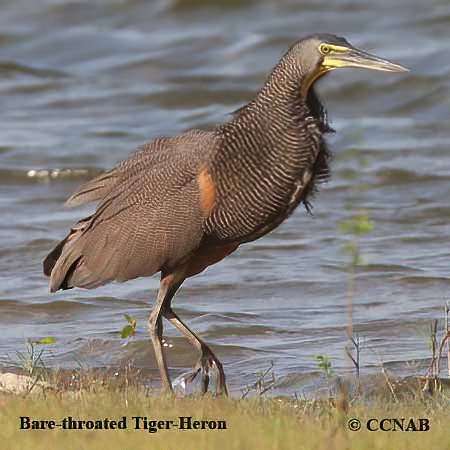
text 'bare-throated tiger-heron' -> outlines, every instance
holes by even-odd
[[[262,88],[248,104],[236,111],[228,122],[211,131],[191,130],[173,138],[161,137],[141,146],[128,158],[109,171],[82,186],[68,201],[68,205],[78,205],[94,201],[99,201],[98,209],[90,216],[79,221],[44,260],[44,273],[50,277],[50,291],[75,287],[91,289],[113,281],[121,282],[161,272],[160,288],[149,320],[151,337],[164,391],[171,391],[172,387],[163,346],[163,318],[169,320],[199,352],[199,362],[185,382],[190,382],[202,372],[202,392],[208,389],[210,370],[215,366],[217,374],[215,386],[217,394],[228,394],[222,364],[212,351],[179,317],[171,308],[171,300],[185,279],[193,276],[226,257],[244,243],[258,239],[276,228],[302,203],[307,207],[318,185],[329,178],[329,154],[324,135],[333,130],[329,127],[326,113],[314,90],[314,82],[327,73],[340,67],[356,67],[392,72],[407,71],[403,67],[355,48],[344,38],[324,33],[304,38],[292,45],[272,71]]]

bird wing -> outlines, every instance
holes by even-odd
[[[69,287],[74,286],[92,288],[114,280],[121,281],[143,276],[149,276],[165,267],[173,266],[198,246],[202,238],[204,217],[201,206],[201,194],[199,189],[198,178],[208,154],[214,149],[215,141],[210,133],[195,131],[172,138],[160,138],[140,148],[129,158],[107,173],[88,183],[72,197],[77,204],[102,198],[97,211],[91,216],[78,222],[64,241],[58,246],[60,253],[51,271],[50,287],[53,292],[63,286]]]
[[[76,206],[95,201],[101,200],[117,183],[120,178],[120,174],[115,167],[115,169],[108,171],[86,183],[66,201],[66,205],[71,206]]]
[[[174,153],[181,152],[181,155],[189,150],[182,150],[183,145],[187,146],[198,140],[205,139],[205,133],[198,130],[193,130],[175,138],[158,138],[137,148],[129,157],[110,170],[87,182],[66,201],[66,205],[71,206],[75,206],[103,199],[115,186],[132,175],[160,164],[168,164],[173,157]],[[175,146],[181,146],[176,150],[170,149]]]

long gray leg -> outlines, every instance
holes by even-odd
[[[217,368],[218,375],[216,385],[216,394],[221,395],[228,395],[225,377],[225,375],[222,364],[209,347],[186,325],[172,309],[169,302],[165,303],[161,314],[167,319],[181,332],[182,332],[199,353],[200,357],[192,376],[191,381],[195,378],[198,373],[203,370],[204,374],[204,379],[202,389],[204,394],[207,391],[209,382],[209,368],[215,365]]]
[[[165,392],[173,392],[171,381],[169,375],[167,363],[163,347],[163,340],[162,336],[163,332],[162,316],[162,312],[168,304],[170,309],[170,302],[177,290],[185,279],[172,274],[165,277],[161,280],[160,288],[157,296],[156,303],[150,315],[149,322],[150,334],[153,345],[162,385],[162,390]]]

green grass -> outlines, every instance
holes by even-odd
[[[0,449],[50,450],[57,449],[123,449],[186,450],[243,449],[247,450],[334,449],[450,449],[450,383],[442,378],[438,384],[426,384],[424,378],[412,377],[399,381],[385,374],[366,378],[362,391],[354,378],[336,378],[328,356],[317,355],[318,366],[328,383],[329,398],[298,399],[286,398],[267,398],[261,395],[272,384],[271,373],[272,365],[258,377],[255,389],[249,388],[246,394],[256,396],[252,398],[216,398],[211,395],[180,398],[163,396],[146,388],[145,377],[130,366],[117,371],[81,369],[75,371],[46,369],[42,359],[42,351],[37,351],[35,342],[29,342],[21,357],[24,371],[32,382],[29,388],[20,394],[0,393]],[[69,416],[76,421],[93,421],[103,425],[105,419],[119,421],[126,416],[127,429],[92,430],[86,429],[20,429],[21,417],[29,417],[31,421],[53,421],[60,423]],[[148,429],[135,429],[135,417],[143,417],[155,427],[158,421],[179,423],[180,417],[192,417],[192,421],[206,421],[206,428],[226,424],[225,429],[193,429],[181,430],[177,428],[156,430],[151,434]],[[419,427],[419,419],[428,419],[430,427],[428,431],[368,431],[367,424],[370,419],[373,428],[379,428],[379,421],[386,419],[404,420],[405,430],[412,418],[414,426]],[[355,418],[361,420],[361,429],[356,431],[349,430],[349,421]],[[387,421],[387,427],[392,428],[393,422]]]
[[[432,396],[410,396],[396,403],[382,395],[377,399],[359,400],[349,405],[347,410],[326,400],[304,400],[251,398],[238,400],[208,396],[193,398],[169,398],[147,393],[137,388],[121,389],[109,389],[99,386],[89,391],[32,393],[25,397],[16,395],[0,394],[0,448],[11,449],[162,449],[198,450],[203,449],[278,449],[283,450],[296,449],[450,449],[450,429],[449,424],[450,402],[441,392]],[[23,430],[19,429],[21,416],[27,416],[34,420],[54,420],[60,423],[63,418],[70,416],[77,420],[118,420],[126,415],[128,428],[124,430]],[[194,420],[226,420],[226,430],[160,430],[155,433],[133,429],[133,416],[146,417],[150,420],[177,420],[181,416],[192,416]],[[368,418],[412,418],[429,418],[431,430],[422,432],[382,431],[371,432],[364,428]],[[363,424],[362,430],[354,432],[348,429],[349,418],[360,418]]]

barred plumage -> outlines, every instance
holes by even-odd
[[[262,89],[248,104],[236,111],[230,121],[212,131],[193,130],[172,138],[159,138],[138,148],[130,157],[111,170],[84,185],[68,200],[68,204],[76,205],[99,200],[99,206],[94,214],[78,222],[44,260],[44,273],[50,277],[50,291],[75,287],[93,288],[112,281],[124,281],[161,272],[161,286],[150,319],[151,336],[164,390],[172,389],[162,344],[162,317],[167,319],[182,332],[199,351],[199,360],[195,369],[186,381],[192,381],[200,372],[203,376],[202,390],[207,391],[210,367],[217,367],[216,393],[227,393],[225,377],[221,363],[207,345],[186,326],[171,308],[171,300],[185,279],[198,273],[235,251],[240,244],[257,239],[277,227],[302,202],[309,211],[311,196],[329,176],[329,153],[323,134],[334,131],[329,127],[327,113],[314,92],[314,82],[328,71],[345,66],[364,67],[378,70],[403,71],[401,67],[353,48],[345,39],[330,35],[315,35],[300,40],[291,47],[272,71]]]

